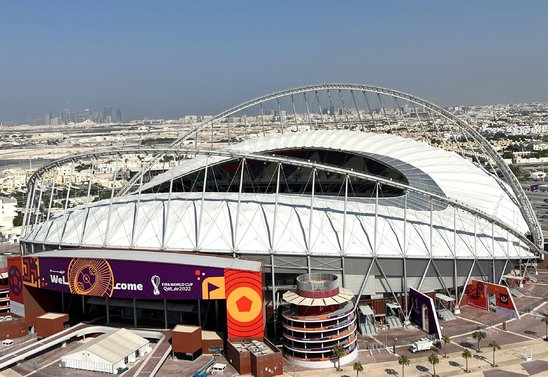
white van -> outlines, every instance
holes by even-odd
[[[13,345],[14,341],[11,339],[6,339],[2,341],[2,345],[5,347],[11,347]]]
[[[226,368],[226,364],[219,363],[215,363],[211,368],[211,370],[210,370],[212,373],[213,374],[217,372],[224,372]]]

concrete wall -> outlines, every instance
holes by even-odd
[[[52,319],[40,318],[36,318],[35,323],[35,331],[38,337],[47,337],[56,334],[64,329],[64,324],[69,321],[69,317],[67,313],[57,318]]]
[[[57,310],[57,302],[60,295],[56,292],[24,285],[23,291],[24,293],[25,317],[29,324],[34,324],[37,317],[41,316],[47,312],[52,312]]]
[[[250,352],[246,351],[242,352],[238,352],[231,342],[227,342],[227,359],[229,362],[236,370],[240,374],[246,374],[251,373],[251,357]]]
[[[193,354],[202,348],[201,331],[201,327],[195,327],[194,331],[184,332],[176,331],[172,331],[172,342],[173,352],[178,353],[186,353]]]
[[[27,324],[25,318],[19,318],[11,314],[4,314],[3,317],[7,315],[11,315],[13,319],[8,321],[4,321],[0,322],[0,339],[12,339],[27,335],[28,333],[28,329]]]

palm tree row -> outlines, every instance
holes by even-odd
[[[478,330],[473,333],[473,338],[478,340],[476,352],[481,352],[480,344],[481,340],[486,338],[487,335],[485,331]],[[402,366],[402,377],[405,377],[405,367],[410,365],[410,360],[405,354],[398,357],[398,364]],[[501,347],[494,339],[488,344],[493,353],[492,362],[493,367],[497,366],[496,364],[495,355],[496,351],[501,349]],[[337,370],[340,371],[340,358],[344,353],[344,347],[337,345],[333,349],[333,354],[338,360],[338,366]],[[433,353],[428,357],[428,361],[433,367],[433,377],[436,377],[435,366],[440,363],[438,355]],[[472,357],[472,355],[469,349],[464,349],[461,355],[465,358],[466,366],[465,372],[470,372],[468,365],[468,359]],[[442,338],[444,345],[444,357],[447,358],[447,344],[451,342],[451,338],[445,334]],[[356,376],[358,377],[359,373],[363,371],[363,366],[359,361],[353,364],[353,370],[356,371]],[[547,334],[546,339],[548,339],[548,315],[541,320],[547,325]]]
[[[486,332],[481,330],[480,330],[473,332],[473,338],[477,340],[477,347],[476,352],[481,352],[480,344],[481,340],[486,338],[487,336]],[[501,349],[501,346],[494,340],[489,343],[489,348],[491,348],[493,352],[493,357],[492,366],[496,366],[495,357],[495,353],[496,351]]]

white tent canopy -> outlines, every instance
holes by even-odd
[[[104,334],[92,340],[88,341],[70,353],[61,358],[61,362],[65,367],[111,373],[116,373],[118,369],[126,367],[128,363],[135,361],[137,356],[143,356],[151,350],[148,340],[125,329],[121,329],[109,334]]]

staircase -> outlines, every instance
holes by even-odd
[[[389,328],[402,328],[403,326],[402,322],[401,321],[398,317],[392,316],[387,316],[386,319]]]
[[[362,335],[367,336],[375,336],[376,334],[376,329],[374,325],[370,322],[365,322],[367,323],[361,323],[360,326],[360,331]]]
[[[437,311],[439,315],[444,321],[449,321],[456,320],[454,313],[447,309],[441,309]]]
[[[516,289],[514,288],[509,288],[510,293],[515,297],[519,299],[520,298],[524,297],[525,295]]]
[[[375,325],[373,323],[367,322],[369,323],[366,323],[367,334],[373,336],[377,334],[376,331]]]

